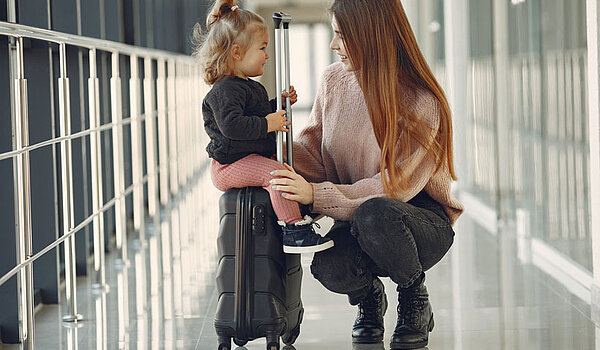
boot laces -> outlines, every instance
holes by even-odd
[[[425,302],[421,299],[415,294],[403,295],[403,293],[399,293],[398,302],[399,300],[398,311],[400,316],[398,319],[398,323],[413,325],[418,325],[420,320],[420,316],[424,310]]]
[[[363,318],[371,319],[379,317],[379,310],[381,306],[381,302],[376,297],[372,292],[359,303],[359,307],[360,317]]]

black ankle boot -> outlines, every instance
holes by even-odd
[[[425,275],[423,274],[411,287],[403,289],[398,288],[398,318],[396,327],[391,340],[390,349],[415,349],[425,347],[428,343],[428,336],[434,326],[434,320],[431,306],[428,299],[428,293],[424,283]]]
[[[383,317],[387,308],[387,300],[382,282],[377,277],[373,281],[373,287],[367,296],[360,300],[358,314],[352,329],[352,339],[353,343],[369,344],[382,342],[384,331],[384,324]]]

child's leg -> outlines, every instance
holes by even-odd
[[[269,173],[274,170],[286,169],[283,165],[274,160],[266,158],[257,154],[252,154],[231,164],[227,164],[223,165],[213,160],[211,164],[211,176],[214,184],[220,191],[225,191],[231,188],[239,188],[251,186],[262,187],[269,192],[271,202],[278,219],[287,223],[293,223],[303,220],[299,208],[298,203],[284,198],[279,191],[273,190],[269,181],[274,177]]]

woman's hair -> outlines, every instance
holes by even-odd
[[[452,129],[451,112],[444,93],[427,64],[420,50],[400,0],[335,0],[330,9],[331,14],[335,17],[348,55],[362,89],[376,138],[382,151],[381,168],[384,190],[388,196],[395,197],[407,188],[407,179],[412,171],[400,168],[399,161],[408,158],[415,141],[426,149],[429,155],[436,161],[437,169],[446,161],[452,178],[456,180],[453,163]],[[404,98],[402,85],[408,85],[412,88],[431,95],[436,101],[440,114],[440,122],[437,134],[432,138],[426,130],[432,130],[424,121],[424,116],[417,114]],[[385,169],[389,176],[383,176]]]
[[[207,17],[206,24],[207,32],[204,31],[200,23],[195,24],[192,35],[193,55],[199,60],[203,70],[204,80],[209,84],[213,84],[224,75],[233,74],[234,66],[231,51],[234,44],[240,45],[242,56],[249,47],[255,34],[260,30],[267,30],[266,25],[262,17],[250,11],[239,8],[235,4],[235,0],[216,0]]]

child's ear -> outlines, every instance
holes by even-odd
[[[241,48],[239,44],[233,44],[232,48],[231,49],[232,56],[235,61],[240,60],[242,55],[241,54]]]

